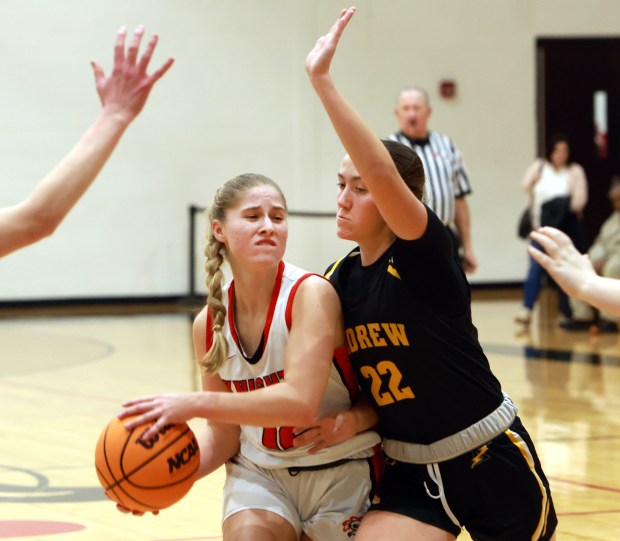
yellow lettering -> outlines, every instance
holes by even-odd
[[[357,339],[361,348],[364,349],[372,347],[372,346],[368,337],[366,327],[363,325],[359,325],[355,327],[355,329],[357,335]]]
[[[363,366],[360,371],[363,376],[367,379],[371,379],[371,392],[378,406],[384,406],[393,403],[394,401],[393,397],[388,393],[381,393],[380,388],[382,384],[381,378],[375,369],[370,366]]]
[[[367,325],[370,337],[374,346],[377,347],[381,347],[386,346],[386,341],[379,334],[380,328],[379,324],[375,323],[371,323]]]
[[[347,328],[345,331],[348,347],[348,349],[349,353],[353,353],[359,349],[357,342],[355,339],[355,335],[353,329]]]
[[[405,331],[404,324],[386,323],[380,324],[391,342],[393,346],[403,345],[408,346],[409,344]]]
[[[416,397],[409,386],[400,388],[400,384],[402,380],[402,374],[400,371],[392,361],[384,360],[377,364],[377,371],[381,374],[389,374],[388,386],[396,401],[400,401],[406,399],[412,399]]]

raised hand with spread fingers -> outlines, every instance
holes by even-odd
[[[157,35],[151,38],[142,56],[138,59],[138,53],[145,27],[138,26],[125,53],[126,28],[118,29],[114,47],[114,65],[110,75],[106,76],[101,66],[95,62],[91,62],[94,72],[97,91],[102,104],[101,112],[74,147],[62,160],[33,190],[25,200],[13,206],[0,209],[0,257],[36,242],[47,236],[51,235],[92,183],[112,153],[126,129],[143,108],[154,85],[168,70],[174,62],[172,58],[167,59],[159,68],[149,75],[147,69],[158,40]]]
[[[566,234],[552,227],[543,227],[532,232],[530,236],[544,248],[544,253],[532,246],[528,246],[528,252],[553,278],[556,282],[570,296],[588,303],[603,311],[620,316],[620,280],[598,276],[588,256],[579,252]]]

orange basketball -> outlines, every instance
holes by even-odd
[[[200,460],[199,447],[194,433],[186,423],[166,425],[154,436],[145,441],[140,437],[150,425],[146,424],[129,431],[123,426],[132,418],[120,420],[115,416],[108,424],[100,435],[95,452],[95,462],[97,474],[107,497],[131,510],[147,512],[166,508],[180,500],[190,489],[196,479]]]

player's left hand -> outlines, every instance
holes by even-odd
[[[296,427],[294,430],[294,438],[293,443],[294,447],[302,447],[308,445],[312,446],[307,453],[311,454],[315,454],[325,448],[351,439],[357,433],[355,418],[351,411],[332,412],[316,420],[316,425],[311,427]]]

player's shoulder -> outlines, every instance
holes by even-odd
[[[288,282],[291,289],[295,292],[295,296],[304,295],[315,292],[324,292],[332,287],[328,280],[323,276],[317,273],[303,269],[287,262],[284,262],[283,276]]]
[[[328,265],[324,274],[326,278],[331,280],[334,275],[338,273],[348,262],[360,256],[359,248],[356,248],[350,252],[343,257]]]
[[[334,293],[334,289],[330,281],[325,277],[321,275],[312,273],[307,275],[299,285],[299,294],[306,295],[329,295]]]
[[[305,269],[297,266],[287,261],[282,261],[281,264],[282,266],[283,264],[282,275],[290,279],[295,280],[303,277],[309,274],[313,274],[312,272]]]

